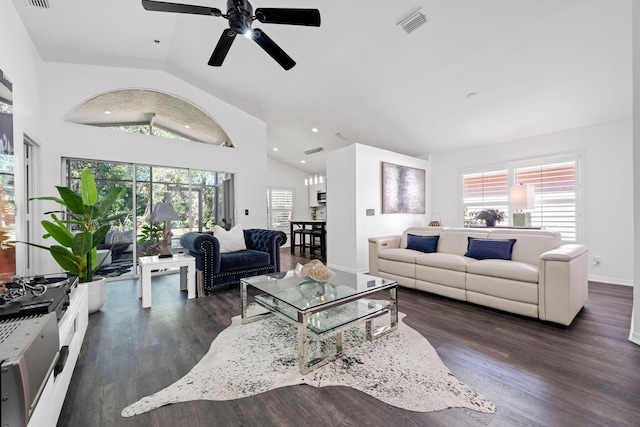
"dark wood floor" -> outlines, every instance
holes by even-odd
[[[399,309],[407,314],[405,321],[429,340],[445,363],[457,378],[490,398],[497,406],[497,414],[483,414],[463,409],[451,409],[430,413],[415,413],[386,405],[363,393],[346,387],[315,388],[308,386],[287,387],[244,399],[222,402],[198,401],[167,406],[132,418],[121,418],[120,413],[125,406],[174,382],[187,373],[208,350],[213,338],[230,324],[230,318],[240,313],[239,289],[226,289],[204,298],[186,300],[186,292],[178,292],[177,275],[153,278],[153,308],[143,310],[137,297],[135,281],[108,282],[107,303],[100,312],[91,315],[87,334],[58,425],[65,426],[461,426],[640,426],[640,347],[628,341],[632,301],[632,288],[591,282],[589,302],[570,328],[565,328],[403,288],[399,292]],[[284,252],[284,269],[309,260],[292,258]]]

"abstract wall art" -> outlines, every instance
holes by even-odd
[[[382,162],[382,214],[395,213],[425,214],[425,195],[426,175],[425,170],[388,163]]]

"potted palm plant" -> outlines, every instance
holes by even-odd
[[[78,277],[80,283],[89,283],[89,313],[97,312],[104,304],[106,296],[106,279],[102,278],[94,281],[94,272],[99,266],[97,254],[97,246],[105,237],[110,228],[113,221],[126,216],[126,212],[113,215],[111,213],[114,202],[124,193],[124,189],[116,187],[111,189],[104,199],[100,200],[91,169],[86,169],[81,173],[80,188],[80,194],[68,187],[56,186],[60,197],[37,197],[29,200],[48,200],[58,202],[64,209],[44,213],[51,216],[51,220],[44,220],[40,222],[47,233],[42,236],[46,239],[51,238],[58,243],[48,247],[32,243],[29,244],[49,251],[56,262],[70,274]],[[70,231],[69,226],[78,231]],[[67,219],[62,219],[66,213]]]

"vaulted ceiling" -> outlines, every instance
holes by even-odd
[[[253,7],[319,8],[322,21],[320,28],[255,23],[298,63],[286,72],[251,40],[237,37],[222,67],[208,67],[207,62],[228,21],[220,17],[144,11],[140,0],[46,0],[50,8],[34,7],[31,0],[12,0],[43,60],[51,61],[163,70],[265,121],[268,126],[269,156],[308,173],[324,170],[326,152],[357,142],[416,156],[468,148],[628,117],[632,109],[631,44],[631,0],[367,0],[253,0]],[[425,25],[408,34],[397,23],[418,9],[429,19]],[[224,0],[194,0],[186,3],[226,9]],[[306,156],[303,151],[322,146],[323,152]]]

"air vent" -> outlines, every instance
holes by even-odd
[[[308,155],[323,151],[323,148],[321,147],[316,147],[318,148],[311,149],[304,152],[307,156]]]
[[[426,15],[422,13],[421,9],[417,10],[405,18],[398,22],[398,23],[404,30],[408,34],[414,31],[429,21]]]
[[[348,137],[340,132],[337,132],[335,135],[339,138],[343,140],[348,140]]]
[[[25,0],[28,7],[29,6],[45,9],[50,9],[49,0]]]

